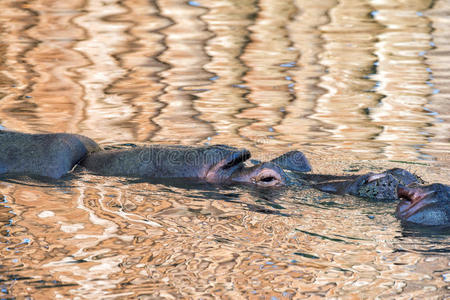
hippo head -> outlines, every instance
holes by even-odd
[[[450,225],[450,187],[442,184],[431,184],[433,185],[414,187],[399,187],[397,192],[401,200],[396,209],[396,217],[403,221],[416,224],[433,226],[442,225]]]
[[[413,184],[421,183],[422,181],[415,175],[403,169],[398,168],[394,168],[378,174],[371,173],[360,176],[349,185],[348,184],[345,193],[349,193],[353,195],[379,201],[385,201],[398,200],[398,196],[397,191],[399,186],[407,186]]]
[[[276,164],[269,162],[261,163],[247,168],[244,164],[245,161],[250,158],[250,152],[244,149],[237,151],[234,149],[225,149],[230,150],[226,157],[211,165],[206,172],[205,177],[206,181],[213,183],[220,183],[229,182],[254,184],[258,186],[268,187],[286,185],[286,176],[283,170]]]

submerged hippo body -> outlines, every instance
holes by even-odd
[[[397,190],[401,200],[396,209],[396,217],[405,222],[431,226],[442,225],[450,225],[450,186],[439,184],[432,184],[427,186],[407,187],[401,187]]]
[[[422,182],[420,178],[403,169],[395,168],[396,169],[391,169],[379,174],[371,173],[362,175],[342,176],[344,177],[335,176],[331,179],[313,183],[313,187],[326,192],[342,195],[347,194],[353,195],[358,197],[367,198],[372,200],[385,201],[398,200],[397,188],[400,186],[407,186],[413,184],[418,184]]]
[[[86,155],[91,152],[101,150],[95,142],[88,138],[80,135],[60,133],[50,134],[30,134],[0,130],[0,175],[20,175],[43,176],[57,179],[71,171],[75,164],[81,160]]]
[[[72,170],[75,165],[79,164],[89,171],[100,175],[153,178],[194,178],[213,183],[248,183],[266,187],[271,187],[299,183],[311,186],[322,191],[341,195],[348,194],[380,201],[399,201],[395,215],[404,222],[426,225],[450,225],[450,187],[442,184],[424,185],[420,178],[402,169],[392,169],[379,174],[370,173],[363,175],[339,176],[300,173],[312,170],[304,154],[298,151],[291,151],[269,162],[257,163],[252,166],[246,166],[244,162],[250,158],[249,150],[220,145],[198,147],[157,145],[111,150],[102,150],[94,141],[81,135],[60,133],[54,134],[29,134],[0,130],[0,176],[9,175],[33,175],[59,178]]]
[[[250,152],[245,149],[239,149],[223,145],[218,145],[198,147],[184,146],[150,145],[152,146],[137,147],[129,149],[111,150],[94,153],[86,157],[80,164],[89,171],[100,175],[154,178],[197,178],[213,183],[227,183],[231,182],[250,183],[262,186],[278,186],[286,184],[287,176],[279,165],[273,162],[261,163],[251,167],[245,167],[244,162],[250,158]],[[300,168],[301,163],[309,165],[305,157],[303,162],[292,163],[292,168]]]
[[[450,226],[450,186],[439,184],[423,185],[423,181],[418,177],[403,169],[395,168],[379,174],[371,173],[359,176],[352,176],[344,178],[334,177],[335,179],[313,184],[313,187],[323,191],[341,195],[348,194],[379,201],[399,201],[396,211],[396,217],[403,222],[423,225],[436,226]]]

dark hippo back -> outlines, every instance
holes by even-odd
[[[30,134],[8,131],[0,131],[0,174],[7,175],[31,175],[44,176],[54,178],[59,178],[70,171],[87,153],[100,150],[99,146],[93,141],[86,137],[78,135],[61,133],[51,134]]]
[[[87,156],[80,164],[90,171],[100,175],[113,176],[167,178],[205,178],[210,170],[215,166],[223,164],[221,169],[215,173],[226,172],[227,166],[234,167],[249,157],[249,153],[244,149],[242,150],[223,145],[206,146],[202,147],[159,145],[144,146],[126,149],[102,151]],[[222,176],[227,177],[227,173]]]

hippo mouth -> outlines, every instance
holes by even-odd
[[[421,210],[425,207],[433,203],[433,198],[427,197],[435,192],[433,191],[426,191],[422,188],[398,187],[397,192],[398,196],[401,200],[397,207],[396,215],[400,218],[406,220]]]
[[[221,182],[225,181],[230,178],[235,171],[244,167],[244,162],[249,159],[251,155],[249,151],[245,149],[241,149],[243,150],[233,152],[213,166],[208,170],[205,177],[208,182]]]

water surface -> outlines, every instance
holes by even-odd
[[[377,171],[402,166],[429,181],[449,184],[450,157],[449,112],[450,82],[449,1],[371,1],[367,0],[285,1],[252,0],[180,1],[115,0],[93,1],[4,1],[0,2],[0,127],[25,132],[67,132],[84,134],[101,143],[227,144],[250,149],[256,159],[267,160],[295,148],[307,153],[315,172],[338,174]],[[158,182],[102,177],[79,173],[58,181],[45,182],[24,178],[0,182],[0,296],[5,299],[94,298],[174,299],[179,298],[278,299],[327,297],[332,298],[443,299],[448,297],[450,276],[449,232],[405,227],[394,217],[395,203],[374,203],[351,197],[337,197],[300,187],[267,191],[242,186],[224,187],[182,182]]]

